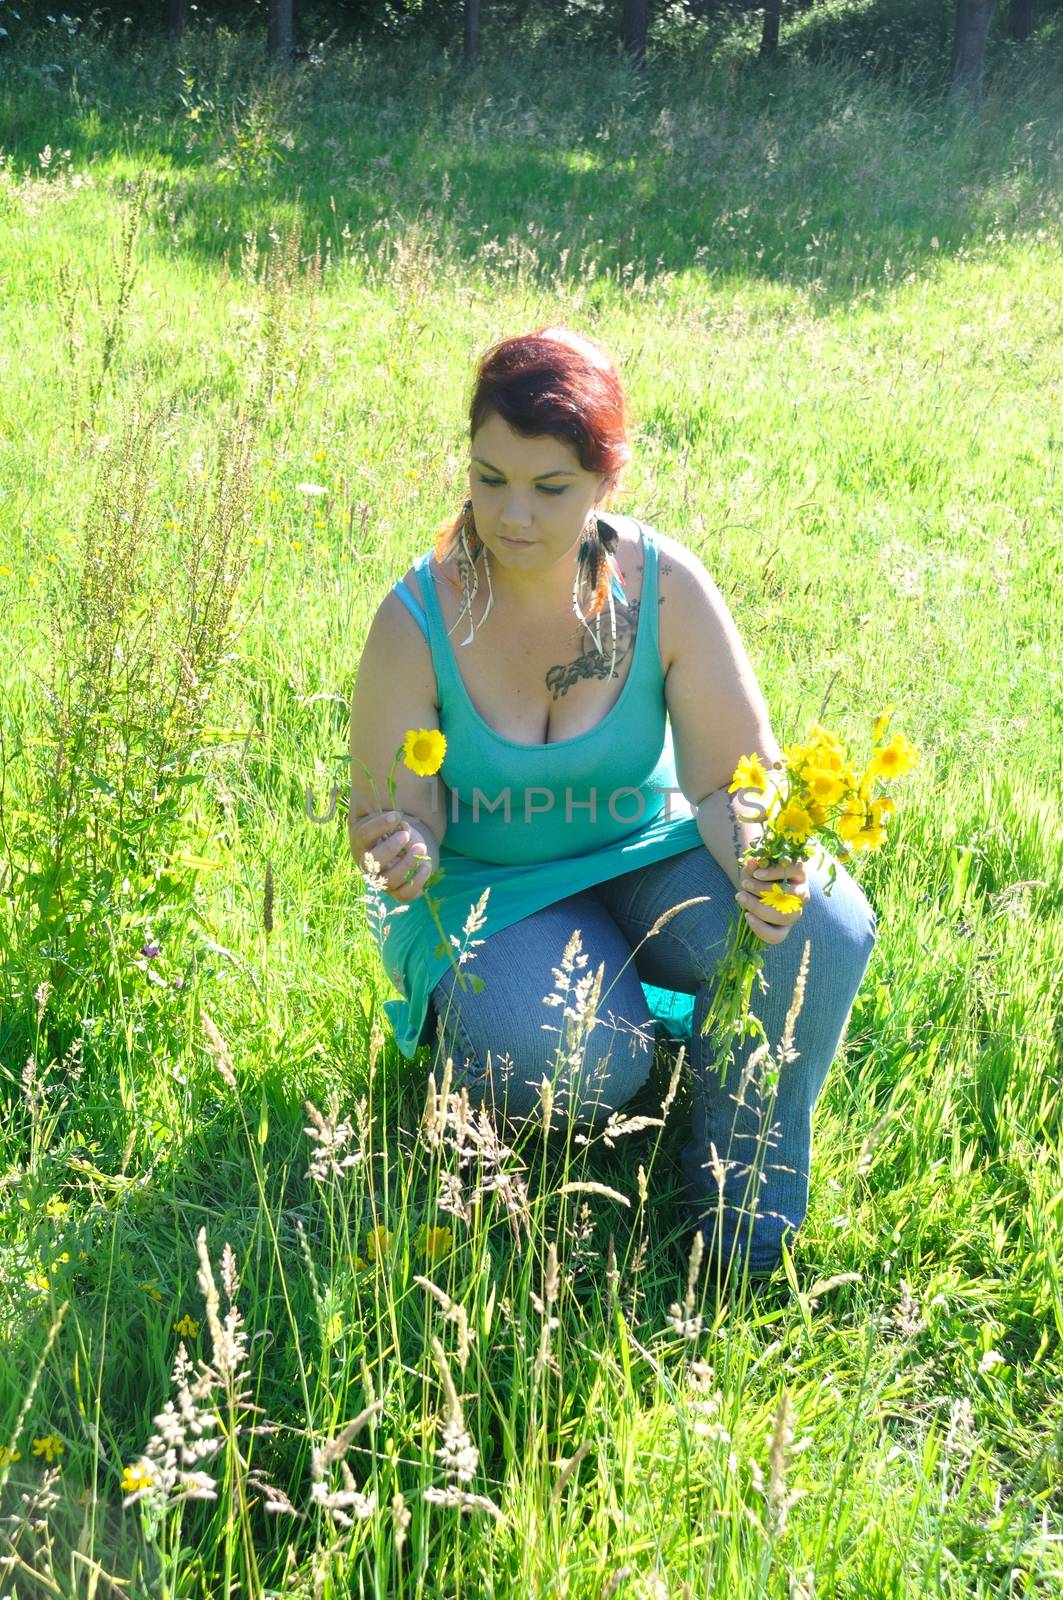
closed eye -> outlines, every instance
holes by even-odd
[[[539,491],[549,495],[556,496],[566,492],[567,486],[557,486],[537,485]],[[503,480],[495,478],[488,478],[478,473],[478,480],[485,485],[491,487],[501,486]]]

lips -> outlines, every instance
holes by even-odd
[[[503,535],[501,535],[502,541],[518,547],[529,547],[534,541],[518,539]]]

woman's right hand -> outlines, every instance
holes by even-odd
[[[398,811],[372,812],[360,818],[352,826],[350,832],[352,851],[359,869],[366,874],[369,869],[364,856],[369,852],[378,864],[387,893],[406,904],[420,896],[432,871],[432,860],[428,845],[421,831]]]

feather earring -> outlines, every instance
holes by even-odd
[[[469,617],[469,634],[460,643],[463,647],[471,642],[476,630],[488,616],[493,604],[493,588],[490,572],[489,553],[476,534],[471,498],[464,503],[460,532],[460,541],[466,561],[462,568],[463,605],[454,623],[448,631],[448,637],[467,612]],[[479,623],[474,625],[472,618],[472,603],[479,589],[479,577],[469,543],[470,531],[478,543],[477,557],[482,549],[488,589],[488,600]],[[472,586],[470,591],[470,571],[472,576]]]
[[[599,654],[604,654],[601,636],[601,612],[607,600],[611,626],[611,646],[610,677],[615,673],[617,639],[615,610],[612,593],[611,566],[601,528],[596,515],[592,512],[591,523],[581,539],[577,560],[577,572],[573,590],[573,607],[575,614],[594,642]],[[590,628],[579,602],[579,589],[584,570],[589,567],[589,586],[595,595],[590,614],[595,618],[595,629]],[[616,546],[616,531],[610,530],[612,534],[611,545]]]

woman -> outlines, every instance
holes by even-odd
[[[369,876],[375,935],[389,975],[405,998],[385,1005],[406,1058],[436,1035],[436,1066],[452,1055],[456,1084],[512,1119],[534,1115],[544,1075],[555,1081],[554,1122],[608,1116],[648,1079],[656,1024],[687,1043],[694,1088],[692,1134],[682,1156],[694,1222],[728,1266],[741,1258],[752,1275],[779,1265],[782,1237],[806,1216],[813,1105],[839,1045],[875,938],[875,916],[858,886],[839,864],[829,898],[823,887],[829,860],[767,870],[803,902],[798,913],[780,914],[754,897],[764,887],[738,859],[759,837],[755,821],[727,791],[739,757],[758,752],[766,767],[782,762],[763,695],[721,593],[695,554],[647,525],[604,508],[630,458],[621,380],[598,343],[557,326],[496,343],[479,361],[470,408],[469,498],[379,606],[365,645],[352,702],[350,842],[356,862]],[[775,1050],[782,1036],[806,939],[811,945],[804,1002],[775,1098],[763,1106],[755,1082],[734,1094],[751,1045],[736,1048],[723,1085],[700,1031],[733,915],[744,915],[765,944],[766,991],[751,1002]],[[443,732],[447,753],[435,778],[398,769],[394,809],[383,811],[365,772],[381,783],[409,729]],[[580,1059],[560,1048],[566,1007],[586,1010],[586,979],[604,963],[603,983]],[[682,907],[648,938],[663,912]]]

